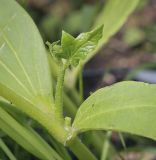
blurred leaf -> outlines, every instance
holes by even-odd
[[[146,26],[144,29],[144,31],[146,35],[147,40],[151,42],[151,43],[155,43],[156,45],[156,25],[154,24],[155,25]]]
[[[25,149],[40,159],[45,160],[50,160],[54,159],[55,160],[57,158],[58,160],[62,160],[62,158],[50,147],[48,143],[41,138],[36,132],[29,128],[25,127],[22,125],[11,116],[2,108],[1,107],[3,104],[3,107],[8,107],[9,104],[5,103],[4,104],[1,100],[0,109],[0,129],[2,130],[9,136],[13,139],[20,145]]]
[[[59,33],[61,32],[62,28],[61,29],[62,23],[63,23],[61,18],[59,16],[55,15],[55,16],[50,14],[49,15],[44,17],[43,20],[41,20],[39,28],[40,28],[42,35],[45,39],[46,40],[54,41],[60,38],[60,34]]]
[[[16,158],[12,153],[8,147],[0,137],[0,147],[5,153],[10,160],[18,160]]]
[[[107,43],[111,36],[113,36],[121,27],[125,22],[130,14],[133,12],[137,5],[139,1],[140,0],[130,0],[132,1],[127,0],[121,1],[123,0],[111,0],[107,1],[103,9],[99,15],[96,19],[96,20],[93,27],[95,27],[104,24],[103,35],[103,36],[99,44],[96,48],[97,49],[93,51],[92,54],[88,55],[86,60],[84,61],[86,62],[97,53],[102,46],[106,43]]]
[[[144,33],[141,29],[137,28],[128,28],[125,32],[123,36],[123,39],[128,45],[133,46],[138,44],[143,41],[145,37],[144,38]]]
[[[67,31],[68,32],[69,32],[74,35],[79,33],[88,31],[93,23],[94,20],[97,14],[98,6],[98,2],[96,6],[96,4],[94,5],[84,5],[82,8],[82,9],[71,12],[65,20],[65,21],[63,25],[63,29]]]
[[[139,82],[128,81],[126,82],[121,82],[109,87],[104,88],[99,90],[93,94],[80,106],[73,124],[73,130],[77,133],[83,132],[89,130],[102,130],[100,129],[109,130],[122,131],[151,138],[152,139],[156,140],[156,131],[155,127],[156,123],[155,119],[156,111],[156,98],[155,100],[156,92],[156,85]]]
[[[138,10],[136,11],[139,11],[143,9],[148,5],[149,1],[147,0],[140,0],[138,4],[136,9]]]

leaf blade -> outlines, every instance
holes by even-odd
[[[51,111],[51,105],[53,102],[52,87],[50,73],[46,51],[39,33],[34,23],[24,10],[14,1],[4,0],[1,1],[0,10],[1,17],[0,20],[0,80],[0,95],[11,101],[19,106],[22,102],[26,100],[32,103],[34,107],[47,110],[47,111]],[[13,95],[16,94],[16,96]]]
[[[156,96],[156,85],[148,84],[140,82],[122,82],[115,85],[101,89],[88,98],[82,105],[79,110],[74,121],[73,127],[77,132],[81,132],[92,129],[98,129],[113,130],[126,132],[143,136],[151,138],[156,139],[155,121],[156,107],[156,101],[154,97]]]

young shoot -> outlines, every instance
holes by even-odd
[[[85,59],[87,55],[93,51],[96,47],[99,41],[102,37],[103,31],[103,25],[99,27],[90,32],[82,33],[78,36],[75,38],[71,35],[70,34],[65,32],[65,31],[62,32],[61,43],[60,45],[59,42],[61,41],[52,42],[54,43],[46,42],[47,46],[48,45],[50,53],[51,54],[53,59],[57,62],[59,66],[59,70],[56,87],[55,96],[55,103],[54,114],[56,119],[62,124],[64,124],[63,109],[63,85],[65,73],[69,66],[76,67],[80,62],[81,61]]]

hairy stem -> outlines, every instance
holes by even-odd
[[[70,89],[66,87],[65,88],[66,92],[65,93],[63,99],[64,97],[64,103],[67,115],[73,118],[74,118],[75,115],[78,107],[76,106],[79,106],[82,102],[80,96],[80,92],[79,94],[75,88],[70,88]],[[98,138],[101,143],[102,143],[103,139],[103,134],[101,131],[101,134],[96,133],[95,132],[93,137],[91,134],[91,137],[93,144],[98,152],[100,152],[98,148],[97,150],[97,146],[102,146],[102,144],[98,144],[97,141]],[[59,69],[58,65],[54,62],[52,58],[50,56],[49,61],[50,59],[50,64],[52,73],[52,77],[53,76],[55,80],[57,76],[55,75],[59,75],[59,72],[61,72],[61,69]],[[73,149],[74,151],[74,153],[77,152],[79,152],[80,148],[78,148],[78,151],[75,150],[77,149]],[[86,146],[85,145],[81,143],[82,147],[83,146],[82,148],[86,148]],[[88,151],[87,152],[90,150],[86,149],[84,149]],[[70,97],[68,96],[69,95],[70,95]],[[79,72],[81,72],[80,70]],[[79,153],[76,154],[77,155]],[[85,154],[86,156],[86,153]],[[68,95],[67,94],[68,93]]]
[[[83,66],[81,64],[81,67],[79,71],[79,89],[81,101],[82,104],[84,98],[83,89]]]
[[[63,87],[65,72],[69,65],[68,60],[64,65],[61,61],[60,64],[60,66],[58,75],[56,87],[55,100],[55,104],[54,113],[55,117],[58,121],[62,123],[64,122],[63,113]]]

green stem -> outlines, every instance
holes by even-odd
[[[16,158],[12,153],[5,143],[4,143],[2,139],[0,139],[0,146],[5,153],[8,157],[10,160],[18,160]]]
[[[65,129],[63,125],[60,125],[60,123],[54,119],[51,119],[51,117],[48,118],[48,115],[46,115],[42,113],[43,114],[37,115],[40,117],[38,117],[40,121],[40,122],[49,132],[51,136],[52,136],[58,141],[64,145],[65,145],[68,139],[69,135],[69,131]],[[96,160],[96,159],[93,155],[87,148],[80,140],[77,139],[79,138],[76,138],[71,141],[67,143],[70,143],[68,144],[67,144],[73,153],[81,160],[87,160],[85,159],[92,160]],[[37,114],[39,114],[38,112]]]
[[[62,157],[64,158],[62,159],[68,160],[72,160],[70,154],[69,153],[64,146],[56,141],[55,140],[52,136],[48,135],[47,134],[48,139],[52,145],[55,149],[58,154]]]
[[[81,101],[82,104],[84,98],[83,89],[83,66],[81,64],[81,67],[79,71],[79,89]]]
[[[64,122],[63,113],[63,87],[65,72],[69,65],[68,60],[64,65],[61,61],[60,63],[58,76],[57,81],[56,87],[55,98],[55,104],[54,113],[55,117],[58,121],[62,123]]]
[[[101,153],[101,152],[103,145],[103,141],[105,137],[103,132],[101,131],[96,132],[98,131],[92,131],[91,133],[90,131],[90,136],[89,137],[91,140],[91,145],[92,143],[94,147],[97,154],[100,155]]]
[[[101,160],[106,160],[108,155],[108,151],[110,146],[110,138],[112,134],[112,132],[110,131],[108,132],[107,132],[105,141],[104,142],[103,149],[101,157]]]
[[[79,94],[76,90],[75,88],[69,89],[67,87],[65,88],[68,93],[72,99],[70,98],[69,97],[65,92],[64,96],[65,94],[64,99],[64,105],[65,105],[68,116],[72,117],[72,119],[75,115],[77,110],[77,106],[75,105],[80,105],[82,99],[80,99],[80,95]],[[50,65],[52,69],[51,69],[53,77],[55,78],[53,79],[56,79],[56,75],[59,75],[59,68],[57,64],[51,59],[51,56],[49,59],[51,63],[50,64],[52,65]],[[103,139],[103,135],[101,138],[101,135],[97,134],[95,134],[92,138],[93,144],[98,144],[97,143],[97,139],[101,139],[101,143]],[[65,135],[64,137],[61,138],[64,139]],[[73,103],[73,100],[75,102]],[[82,91],[81,93],[83,93]],[[81,97],[83,97],[82,95]],[[96,146],[98,145],[94,145]],[[74,152],[76,152],[75,150]],[[76,104],[75,104],[74,103],[76,103]]]
[[[79,160],[97,160],[97,159],[90,151],[78,138],[74,138],[76,139],[72,140],[72,143],[71,141],[69,145],[68,143],[68,146],[70,149],[76,156]]]

